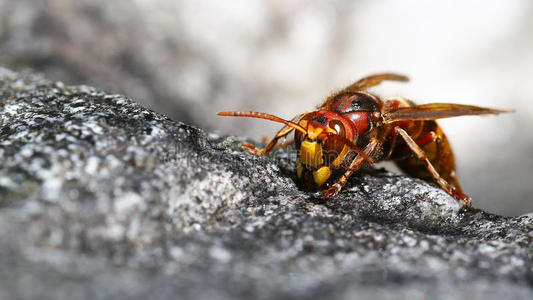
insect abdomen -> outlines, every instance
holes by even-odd
[[[405,129],[413,139],[425,153],[428,159],[442,178],[459,188],[457,179],[455,173],[455,159],[448,140],[440,127],[436,121],[412,121],[411,128]],[[417,158],[404,142],[400,140],[393,150],[391,158],[402,171],[411,176],[420,178],[430,182],[434,181],[423,160]]]

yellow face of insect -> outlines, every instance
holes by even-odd
[[[327,127],[315,126],[306,120],[302,120],[300,123],[301,127],[307,128],[307,134],[300,137],[299,149],[300,151],[297,160],[297,176],[305,185],[310,186],[319,187],[326,183],[333,173],[332,168],[337,166],[335,163],[336,159],[327,159],[333,154],[337,159],[342,151],[331,153],[335,150],[329,149],[325,149],[323,145],[327,143],[328,135],[334,134],[335,135],[339,133],[334,129]]]
[[[305,139],[301,142],[300,147],[300,152],[299,156],[300,160],[303,164],[309,168],[316,169],[324,164],[322,147],[317,138],[324,130],[320,127],[314,127],[311,123],[307,128],[307,135]]]

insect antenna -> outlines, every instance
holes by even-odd
[[[260,112],[250,111],[227,111],[223,112],[218,112],[217,115],[222,116],[245,117],[250,117],[264,119],[280,123],[282,123],[303,133],[303,134],[307,134],[307,130],[300,125],[291,121],[285,120],[279,117],[269,114]]]

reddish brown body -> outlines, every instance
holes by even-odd
[[[332,95],[315,111],[301,114],[289,121],[265,113],[249,112],[222,112],[218,115],[262,118],[286,124],[265,148],[259,150],[247,142],[242,145],[255,155],[266,155],[276,146],[278,140],[295,130],[294,143],[299,152],[297,160],[297,176],[307,188],[319,188],[326,186],[322,193],[327,197],[333,197],[338,193],[351,174],[359,169],[365,162],[372,163],[383,160],[392,160],[408,175],[435,182],[451,195],[465,204],[470,204],[470,198],[464,194],[455,174],[455,160],[448,141],[435,119],[467,115],[498,114],[506,111],[459,104],[441,103],[417,105],[407,99],[396,97],[382,100],[377,96],[366,91],[368,87],[378,84],[385,80],[408,81],[407,77],[395,74],[378,74],[361,79],[343,90]]]
[[[423,160],[414,155],[408,146],[403,140],[393,145],[392,140],[398,136],[394,134],[394,127],[399,127],[405,130],[408,134],[424,152],[428,160],[440,176],[447,182],[453,184],[457,190],[457,192],[462,194],[462,190],[455,173],[455,161],[453,153],[447,138],[436,121],[429,120],[423,121],[403,121],[387,124],[383,131],[384,135],[388,134],[384,147],[390,154],[386,159],[393,160],[402,171],[411,176],[420,178],[430,182],[435,180]],[[390,104],[408,107],[414,107],[414,103],[399,99],[389,100]]]

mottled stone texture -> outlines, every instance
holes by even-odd
[[[533,1],[515,1],[506,6],[496,1],[461,1],[460,6],[447,0],[413,1],[407,5],[402,1],[341,0],[323,1],[277,0],[224,1],[202,0],[0,0],[0,65],[17,70],[29,67],[45,74],[50,79],[63,81],[67,84],[86,84],[131,97],[144,106],[188,124],[223,133],[255,137],[270,136],[275,132],[276,124],[242,118],[221,119],[214,116],[215,112],[225,110],[256,110],[290,118],[303,111],[312,110],[330,95],[368,74],[392,71],[410,76],[411,83],[386,82],[370,90],[381,98],[401,96],[420,104],[448,102],[515,110],[516,113],[483,118],[474,116],[455,118],[440,121],[455,153],[460,181],[465,191],[477,201],[478,207],[498,215],[515,216],[532,212],[533,179],[533,104],[533,96]]]
[[[294,183],[292,154],[282,149],[269,158],[255,157],[239,149],[240,139],[208,135],[200,129],[176,122],[143,108],[122,95],[111,95],[87,86],[65,86],[28,73],[17,74],[0,67],[0,299],[31,298],[47,299],[200,298],[209,299],[315,298],[452,299],[458,296],[471,299],[530,299],[533,292],[533,218],[532,214],[511,218],[492,215],[476,209],[462,210],[456,201],[438,188],[419,180],[374,169],[355,175],[340,195],[330,202],[323,201],[318,194],[303,191]]]

